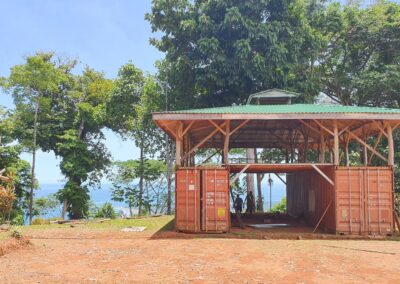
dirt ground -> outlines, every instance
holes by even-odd
[[[230,234],[228,238],[223,238],[219,235],[205,237],[167,232],[146,231],[124,233],[115,228],[95,228],[79,227],[71,228],[66,226],[62,228],[49,228],[45,230],[27,229],[24,233],[30,240],[31,244],[0,257],[0,283],[130,283],[134,282],[143,283],[263,283],[400,283],[398,260],[400,253],[400,242],[384,240],[280,240],[247,238],[243,235]]]

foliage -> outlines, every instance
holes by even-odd
[[[60,208],[61,204],[59,200],[56,195],[52,194],[54,195],[49,195],[47,198],[45,197],[38,198],[34,199],[34,215],[44,216],[48,214],[58,208]]]
[[[11,184],[4,186],[0,186],[0,223],[1,223],[9,219],[9,215],[10,215],[12,209],[13,203],[16,197],[15,195],[14,188]]]
[[[100,207],[95,216],[97,218],[108,218],[115,219],[116,217],[117,216],[115,211],[114,208],[111,203],[107,202],[101,207]]]
[[[13,184],[15,188],[15,192],[16,198],[13,205],[13,210],[10,216],[11,220],[19,214],[21,214],[23,219],[24,212],[16,213],[21,209],[26,209],[28,205],[28,189],[30,186],[30,167],[29,163],[21,159],[20,155],[23,149],[21,145],[13,143],[15,138],[15,122],[14,115],[0,106],[0,170],[5,169],[7,173],[13,173]]]
[[[144,205],[148,210],[150,202],[148,194],[145,193],[145,181],[146,168],[145,162],[148,156],[153,157],[157,151],[161,150],[165,146],[163,137],[161,132],[155,125],[151,116],[151,112],[159,110],[163,102],[160,86],[152,76],[143,76],[142,72],[135,67],[132,63],[128,63],[120,68],[117,78],[115,82],[115,87],[110,97],[107,112],[109,118],[110,128],[126,137],[130,137],[134,139],[136,146],[140,149],[140,154],[136,175],[139,180],[137,188],[131,186],[127,189],[128,195],[116,185],[116,189],[118,193],[117,199],[125,199],[130,207],[137,205],[139,210],[139,215],[144,213]]]
[[[243,103],[250,93],[276,87],[280,88],[301,89],[313,96],[318,93],[305,84],[299,85],[298,80],[306,81],[312,68],[310,63],[322,39],[321,35],[315,32],[307,19],[315,9],[322,9],[317,5],[307,5],[308,1],[280,0],[228,1],[224,0],[210,1],[188,1],[184,0],[172,1],[154,0],[152,10],[145,18],[151,23],[153,31],[164,34],[158,39],[151,39],[151,43],[166,55],[164,63],[158,63],[162,74],[171,89],[171,94],[176,109],[194,106],[217,106]]]
[[[140,160],[129,160],[127,161],[114,163],[115,169],[110,178],[112,182],[112,187],[111,191],[113,200],[127,203],[130,209],[132,216],[132,207],[138,207],[141,205],[146,208],[148,213],[152,212],[152,206],[154,206],[153,212],[158,213],[161,209],[165,209],[165,204],[162,204],[165,192],[165,181],[163,185],[164,176],[166,172],[166,166],[162,161],[156,160],[144,160],[143,171],[142,170]],[[145,196],[141,196],[138,181],[141,175],[143,180]]]
[[[398,216],[400,216],[400,193],[398,192],[396,192],[395,197],[395,210]]]
[[[270,211],[271,213],[275,213],[279,212],[280,213],[285,213],[287,209],[286,198],[287,197],[283,197],[281,201],[277,204],[273,205]]]
[[[110,162],[110,156],[103,143],[104,137],[101,130],[107,124],[106,105],[113,87],[113,82],[105,78],[102,73],[86,67],[81,75],[75,75],[71,72],[76,64],[76,60],[69,60],[55,59],[54,53],[38,53],[32,56],[28,56],[25,63],[13,67],[7,82],[7,88],[13,95],[16,106],[15,116],[16,126],[16,136],[22,144],[33,151],[38,147],[45,151],[53,151],[58,156],[62,158],[60,165],[61,171],[67,179],[67,183],[58,196],[60,201],[67,202],[67,208],[71,218],[81,218],[86,215],[88,196],[85,183],[92,185],[99,182],[106,167]],[[37,125],[37,140],[33,139],[33,133],[30,129],[30,125]],[[33,140],[37,145],[31,145]],[[33,191],[28,195],[33,196]]]
[[[318,29],[323,31],[326,41],[324,49],[319,53],[317,71],[320,75],[321,90],[335,101],[347,105],[365,105],[399,107],[398,96],[400,72],[399,60],[400,56],[400,8],[399,4],[378,0],[376,4],[362,8],[357,4],[342,6],[338,3],[330,4],[326,10],[317,17],[315,23]]]
[[[16,239],[21,239],[23,236],[21,232],[15,229],[13,229],[10,234],[10,236]]]

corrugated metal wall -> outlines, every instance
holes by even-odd
[[[393,173],[392,168],[386,167],[340,167],[336,170],[337,198],[337,232],[348,234],[391,234],[393,231]]]
[[[333,167],[322,171],[335,182],[335,188],[330,184],[316,171],[312,171],[291,173],[287,175],[287,206],[288,214],[295,216],[303,216],[310,225],[314,226],[320,219],[328,205],[332,200],[332,203],[327,212],[320,225],[322,227],[333,233],[356,234],[377,234],[384,235],[393,233],[393,170],[389,167]]]
[[[331,232],[335,232],[335,194],[334,187],[319,174],[314,170],[312,171],[298,172],[287,174],[287,209],[289,215],[298,217],[303,216],[308,224],[312,226],[316,225],[330,203],[331,204],[320,225],[322,227]],[[322,170],[328,177],[334,180],[334,167]]]
[[[175,179],[176,185],[176,204],[175,225],[176,229],[180,231],[195,232],[200,232],[200,192],[201,188],[200,171],[192,168],[187,169],[181,169],[176,171],[176,175]]]
[[[202,200],[202,230],[205,231],[225,232],[229,230],[230,222],[229,199],[229,171],[222,169],[212,169],[210,170],[206,169],[202,171],[202,191],[203,195]]]

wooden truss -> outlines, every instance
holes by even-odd
[[[400,126],[400,121],[392,120],[362,119],[326,119],[321,117],[310,119],[264,120],[260,119],[209,119],[156,121],[159,126],[175,139],[176,145],[176,166],[194,166],[196,151],[201,148],[213,148],[220,149],[223,164],[229,165],[229,150],[233,148],[280,148],[289,153],[286,162],[293,161],[295,156],[300,163],[307,163],[307,152],[311,149],[318,151],[318,163],[324,164],[327,160],[334,165],[349,165],[349,143],[356,142],[361,145],[363,162],[366,166],[370,164],[374,157],[378,157],[390,166],[394,166],[393,130]],[[387,139],[388,147],[388,153],[381,153],[378,149],[382,138]],[[375,142],[372,146],[367,142],[369,137],[376,137]]]

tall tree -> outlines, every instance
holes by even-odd
[[[32,154],[31,177],[29,199],[29,220],[32,221],[33,213],[33,202],[34,188],[37,183],[35,179],[36,153],[39,144],[37,139],[41,139],[47,134],[45,130],[46,124],[46,120],[49,114],[51,98],[54,93],[58,93],[61,86],[66,79],[64,73],[57,67],[53,60],[53,53],[39,53],[26,57],[24,64],[18,65],[11,68],[11,73],[7,83],[7,89],[12,93],[16,107],[15,113],[18,129],[18,139]]]
[[[109,100],[109,106],[107,109],[107,115],[109,120],[110,128],[126,137],[130,137],[134,139],[136,145],[140,151],[138,176],[139,182],[139,200],[138,204],[139,210],[139,214],[142,214],[143,204],[145,199],[144,192],[144,187],[145,179],[144,172],[146,159],[155,155],[156,151],[163,147],[161,133],[156,127],[151,118],[151,112],[160,110],[160,106],[164,103],[160,87],[152,76],[144,76],[142,72],[131,63],[128,63],[121,67],[115,82],[115,88]]]
[[[94,70],[86,67],[82,75],[76,76],[72,76],[71,88],[62,99],[57,101],[58,107],[58,112],[53,114],[61,115],[65,120],[60,126],[63,132],[55,137],[55,145],[54,150],[56,154],[62,158],[60,165],[61,171],[65,176],[67,180],[65,187],[58,193],[61,200],[66,203],[66,208],[71,218],[82,218],[87,216],[89,205],[88,185],[98,184],[101,178],[110,162],[110,155],[104,144],[104,135],[101,131],[107,123],[106,106],[113,89],[113,82],[105,78],[103,73]]]
[[[152,39],[151,43],[166,54],[164,66],[176,102],[175,109],[194,105],[205,106],[228,105],[234,103],[242,103],[253,92],[276,87],[283,88],[298,88],[297,78],[303,78],[310,68],[310,62],[316,49],[312,47],[320,40],[320,35],[314,32],[306,18],[307,13],[318,8],[305,5],[305,1],[287,0],[266,0],[236,1],[232,0],[202,1],[198,0],[192,1],[183,0],[173,1],[153,0],[152,10],[146,17],[152,25],[153,31],[164,33],[160,39]],[[315,95],[316,91],[302,86],[303,89]]]
[[[343,6],[338,3],[330,4],[325,12],[315,18],[315,24],[323,33],[326,39],[326,47],[322,49],[318,58],[317,72],[320,78],[321,90],[333,100],[343,105],[363,105],[399,107],[400,73],[400,4],[384,1],[378,1],[373,5],[363,8],[355,4]]]
[[[131,160],[115,163],[115,171],[112,172],[111,181],[112,179],[112,186],[111,190],[113,200],[127,203],[129,207],[131,217],[132,215],[132,208],[135,206],[141,208],[145,208],[147,213],[165,213],[164,209],[166,207],[163,201],[165,201],[165,186],[163,186],[163,182],[166,171],[166,166],[162,161],[150,159],[145,161],[143,166],[140,160]],[[142,177],[143,179],[142,184],[138,184],[137,179]],[[146,190],[146,196],[142,195],[140,190]],[[144,187],[141,189],[140,186]]]

